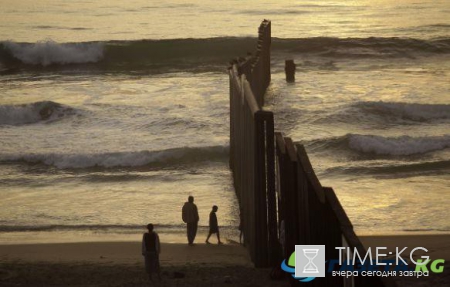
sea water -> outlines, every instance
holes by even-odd
[[[0,237],[1,243],[37,240],[91,240],[96,236],[137,240],[145,224],[153,222],[164,232],[182,241],[181,207],[190,194],[198,205],[202,230],[207,226],[211,205],[219,205],[218,218],[226,236],[233,237],[239,224],[239,211],[228,166],[229,119],[227,62],[256,48],[257,27],[263,19],[272,19],[272,82],[266,97],[266,109],[274,111],[276,129],[305,145],[322,185],[333,187],[358,233],[441,232],[450,231],[450,37],[450,3],[446,1],[228,1],[163,1],[17,1],[4,0],[0,22]],[[297,64],[296,84],[287,84],[284,79],[284,59],[294,59]]]

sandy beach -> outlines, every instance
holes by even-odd
[[[130,265],[141,264],[143,261],[141,254],[141,242],[89,242],[87,243],[63,243],[41,244],[5,245],[0,246],[0,257],[2,261],[52,262],[59,263],[63,263],[86,262],[94,264],[113,264]],[[167,265],[211,265],[220,266],[229,265],[244,266],[248,267],[252,266],[249,257],[245,248],[239,245],[233,244],[215,245],[217,244],[198,244],[191,246],[184,244],[166,244],[162,243],[161,250],[162,250],[160,260],[162,266]]]
[[[0,286],[147,286],[149,282],[143,267],[143,259],[140,254],[141,242],[90,242],[88,243],[61,243],[39,244],[0,245]],[[198,244],[191,246],[181,244],[162,244],[162,251],[160,260],[162,268],[162,280],[152,282],[157,286],[289,286],[286,281],[271,281],[269,277],[269,270],[253,268],[245,247],[231,243],[222,245],[212,244]]]
[[[140,242],[96,242],[0,245],[0,286],[145,286],[149,284],[143,268],[143,261],[140,252]],[[184,243],[162,244],[161,263],[163,273],[161,282],[155,279],[154,284],[158,286],[289,286],[287,280],[277,281],[270,280],[270,269],[256,269],[252,265],[246,249],[238,244],[229,242],[224,245],[208,244],[197,244],[191,247]],[[386,246],[390,250],[400,247],[412,247],[423,246],[429,250],[428,255],[433,259],[440,258],[450,260],[450,235],[417,235],[413,236],[397,235],[390,236],[362,236],[361,241],[368,247]],[[450,278],[447,263],[443,273],[434,275],[427,278],[396,278],[400,286],[448,286]]]

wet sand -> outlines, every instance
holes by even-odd
[[[97,242],[0,245],[0,286],[147,286],[149,282],[143,268],[143,259],[140,253],[141,243],[135,242]],[[159,286],[289,286],[287,280],[279,281],[269,280],[270,269],[255,269],[252,265],[246,249],[242,246],[231,241],[224,245],[208,244],[197,244],[193,246],[179,243],[175,244],[162,244],[161,262],[163,277],[161,281],[155,280],[152,285]],[[414,247],[422,246],[429,250],[428,255],[433,259],[442,258],[447,260],[446,268],[442,274],[435,275],[429,278],[404,278],[396,279],[400,286],[447,286],[450,281],[448,260],[450,262],[450,235],[426,235],[400,236],[364,236],[360,238],[367,247],[387,246],[389,250],[396,247],[408,247],[408,253]],[[175,273],[182,274],[183,278],[176,278]]]

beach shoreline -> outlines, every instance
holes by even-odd
[[[140,264],[144,261],[141,252],[141,242],[133,241],[91,242],[59,243],[0,245],[0,260],[3,262],[9,261],[32,262],[74,263],[81,262],[88,262],[93,264],[120,265],[129,265]],[[175,265],[196,264],[219,265],[217,266],[227,265],[252,266],[249,256],[245,248],[238,244],[232,243],[222,245],[212,244],[198,243],[193,246],[187,244],[175,243],[162,243],[161,248],[162,252],[160,258],[161,265]]]
[[[65,230],[43,231],[14,231],[1,233],[0,241],[0,245],[33,244],[73,243],[98,242],[136,242],[142,240],[142,234],[147,231],[143,228],[140,230],[125,230],[121,231],[95,230]],[[450,236],[450,232],[446,231],[429,231],[425,232],[421,231],[383,231],[364,230],[360,231],[356,230],[356,234],[361,238],[398,237],[409,237],[436,236]],[[174,229],[156,228],[162,243],[177,244],[184,244],[187,240],[185,228]],[[221,228],[221,236],[226,242],[235,243],[239,242],[239,231],[237,227],[231,227]],[[198,242],[203,243],[208,234],[208,227],[199,227],[196,238]]]
[[[102,242],[140,242],[142,239],[142,234],[147,231],[143,229],[140,231],[114,232],[90,230],[76,231],[72,230],[62,231],[37,231],[15,232],[10,232],[2,233],[0,240],[0,245],[33,244],[48,244],[71,243]],[[186,231],[185,229],[181,229],[173,231],[162,230],[157,228],[157,231],[160,237],[161,242],[168,244],[183,244],[187,242]],[[239,240],[239,232],[236,226],[235,230],[224,230],[221,228],[220,232],[221,238],[230,243],[237,243]],[[196,239],[197,242],[204,243],[208,234],[207,228],[198,228]],[[212,238],[213,242],[216,238]]]
[[[45,261],[52,262],[69,262],[86,261],[100,263],[135,263],[140,261],[141,235],[135,235],[133,240],[125,240],[126,236],[116,238],[112,240],[105,240],[105,237],[100,237],[95,240],[64,242],[31,242],[27,243],[11,242],[0,244],[0,257],[1,261],[15,260],[35,262],[41,262]],[[199,233],[196,239],[196,245],[192,247],[188,245],[184,234],[172,235],[160,234],[162,245],[161,261],[170,264],[183,264],[190,261],[202,264],[213,264],[250,265],[250,260],[247,250],[235,240],[224,237],[224,245],[216,246],[216,238],[211,238],[209,245],[204,243],[205,234]],[[425,235],[390,235],[358,236],[366,248],[386,247],[388,251],[398,248],[408,247],[409,250],[416,247],[423,247],[428,250],[427,254],[432,258],[439,258],[450,260],[450,234],[429,234]],[[171,242],[166,240],[168,238],[177,239]]]
[[[46,286],[50,285],[65,286],[144,286],[147,281],[143,266],[143,260],[140,241],[112,241],[106,242],[37,243],[31,244],[0,244],[0,286]],[[288,280],[276,281],[270,280],[270,269],[258,269],[254,268],[247,251],[243,246],[232,241],[222,245],[204,243],[200,235],[195,246],[190,246],[186,243],[162,243],[162,250],[160,259],[163,272],[163,279],[158,286],[231,286],[289,286]],[[434,274],[428,278],[398,278],[399,286],[445,286],[449,283],[450,235],[446,235],[384,236],[361,236],[360,238],[365,247],[387,247],[387,251],[392,250],[396,247],[408,247],[408,255],[412,248],[420,246],[429,249],[428,255],[433,259],[446,259],[446,264],[443,274]],[[175,278],[177,272],[183,274],[184,278]],[[122,276],[116,274],[121,272]]]
[[[0,245],[0,286],[144,286],[148,286],[149,282],[145,272],[143,258],[141,254],[141,242],[97,242]],[[162,281],[156,279],[151,285],[162,286],[289,286],[287,281],[271,281],[269,277],[270,269],[256,269],[251,262],[247,250],[241,245],[234,243],[228,243],[223,245],[199,243],[194,245],[162,243],[160,261],[162,273]]]

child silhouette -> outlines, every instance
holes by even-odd
[[[209,233],[207,237],[206,242],[208,244],[210,244],[209,239],[212,234],[216,233],[218,241],[218,244],[222,244],[222,242],[220,240],[220,235],[219,231],[218,222],[216,214],[218,208],[215,204],[212,208],[212,211],[210,212],[209,223]]]

